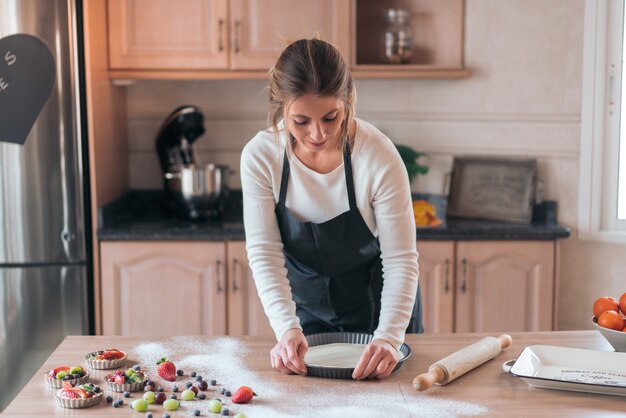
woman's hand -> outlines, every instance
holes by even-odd
[[[308,349],[308,343],[302,331],[297,328],[293,328],[284,333],[281,339],[270,352],[271,362],[272,368],[286,374],[294,374],[307,375],[307,370],[304,361],[304,357]]]
[[[389,376],[397,364],[397,350],[387,341],[380,339],[374,339],[366,346],[362,355],[351,377],[358,380],[376,377],[379,379],[383,379]]]

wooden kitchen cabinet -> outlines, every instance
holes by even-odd
[[[543,331],[553,330],[556,322],[557,262],[558,242],[551,241],[418,241],[419,259],[425,333]]]
[[[177,241],[159,242],[104,242],[100,243],[101,261],[102,335],[149,336],[202,335],[222,335],[226,333],[226,284],[225,247],[223,243]]]
[[[349,22],[350,2],[345,0],[321,0],[313,2],[306,0],[189,0],[181,1],[165,0],[108,0],[110,69],[118,70],[258,70],[267,78],[267,71],[274,63],[289,41],[318,34],[321,38],[335,44],[347,57],[350,32]]]
[[[507,241],[458,242],[456,250],[456,276],[455,332],[546,331],[552,330],[553,326],[555,287],[555,248],[557,244],[553,241]]]
[[[108,0],[109,65],[111,69],[172,70],[228,69],[227,0]]]
[[[258,295],[247,260],[245,241],[229,241],[227,245],[228,269],[228,334],[238,336],[244,335],[265,336],[274,337],[274,333],[265,314]]]
[[[416,244],[419,255],[419,281],[421,289],[422,301],[423,324],[426,333],[449,333],[454,331],[454,292],[455,288],[454,281],[454,241],[421,241]]]
[[[102,242],[100,250],[102,263],[102,330],[104,335],[239,335],[274,336],[259,299],[248,264],[244,241],[214,242],[169,241],[165,242],[136,241],[120,242]]]

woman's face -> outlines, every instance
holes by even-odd
[[[285,119],[286,127],[296,140],[298,145],[303,146],[307,151],[316,153],[330,149],[336,150],[342,123],[345,115],[345,109],[343,101],[335,97],[320,97],[312,95],[305,95],[296,99],[286,108],[285,115]]]

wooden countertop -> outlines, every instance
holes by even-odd
[[[261,417],[322,416],[326,417],[431,416],[479,415],[484,416],[587,416],[602,417],[626,415],[625,397],[532,388],[519,378],[504,373],[501,368],[502,362],[517,357],[527,345],[542,344],[610,351],[610,347],[597,331],[565,331],[561,332],[512,333],[513,345],[497,357],[445,386],[435,386],[427,391],[418,393],[412,387],[412,379],[439,359],[489,334],[407,335],[407,342],[414,352],[399,371],[386,380],[358,381],[325,379],[283,375],[271,369],[268,354],[274,342],[268,338],[245,337],[180,337],[159,339],[135,337],[73,336],[66,338],[4,412],[2,416],[33,416],[42,417],[65,416],[102,416],[145,417],[145,413],[137,413],[128,408],[129,403],[141,395],[134,392],[121,408],[114,408],[103,400],[98,406],[81,410],[68,410],[57,406],[54,397],[55,390],[48,387],[43,378],[44,371],[60,365],[85,365],[84,354],[95,350],[115,347],[130,354],[126,368],[138,362],[155,377],[157,371],[146,359],[161,357],[161,349],[187,374],[179,379],[178,385],[184,389],[184,383],[192,379],[188,375],[194,367],[208,379],[217,379],[218,386],[207,389],[207,400],[184,402],[179,410],[171,413],[172,418],[193,416],[193,409],[200,409],[203,416],[220,416],[208,412],[208,399],[220,397],[230,409],[232,414],[243,411],[248,418]],[[235,405],[218,392],[223,383],[233,392],[238,385],[251,385],[258,395],[249,405]],[[90,370],[93,381],[105,387],[103,378],[109,371]],[[149,410],[158,418],[165,412],[162,406],[151,405]],[[163,382],[168,398],[171,392],[171,383]],[[111,393],[105,388],[105,396]],[[123,397],[116,393],[115,399]]]

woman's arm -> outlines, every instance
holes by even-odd
[[[241,176],[243,196],[244,221],[247,252],[249,263],[262,305],[279,342],[287,330],[300,327],[286,274],[283,246],[275,214],[275,199],[273,189],[281,184],[272,184],[272,164],[276,164],[274,148],[269,151],[260,145],[258,139],[272,141],[267,137],[253,139],[243,150],[241,160]]]

